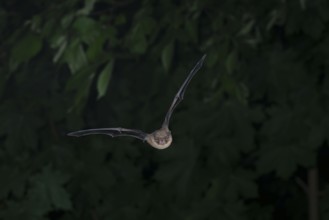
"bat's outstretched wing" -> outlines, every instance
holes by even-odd
[[[202,57],[197,63],[191,71],[178,91],[167,113],[164,121],[162,125],[162,127],[167,127],[169,126],[169,122],[172,114],[177,105],[183,100],[185,91],[189,83],[192,78],[198,71],[202,66],[203,63],[206,56],[207,55],[203,55]]]
[[[148,134],[142,131],[133,129],[119,128],[98,128],[96,129],[92,129],[82,130],[74,132],[68,133],[69,136],[73,136],[77,137],[95,134],[103,134],[108,135],[112,137],[123,136],[130,136],[145,141]]]

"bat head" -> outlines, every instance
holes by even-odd
[[[172,138],[170,130],[167,128],[162,128],[158,130],[157,130],[148,136],[147,141],[152,147],[159,149],[164,149],[170,146],[172,142]]]

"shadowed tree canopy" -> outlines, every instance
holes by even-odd
[[[0,210],[0,220],[52,220],[115,219],[244,220],[288,220],[306,219],[309,214],[309,220],[329,219],[328,147],[329,129],[329,3],[325,0],[258,1],[250,0],[223,1],[209,0],[176,1],[92,0],[79,1],[75,0],[44,2],[34,0],[16,1],[0,2]],[[101,127],[128,127],[150,132],[160,127],[164,117],[178,89],[195,63],[204,54],[208,54],[203,67],[190,83],[182,102],[176,109],[170,121],[174,141],[168,149],[158,151],[137,140],[123,137],[87,136],[79,139],[65,136],[70,131]]]

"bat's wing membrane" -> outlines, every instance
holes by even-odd
[[[68,133],[69,136],[73,136],[78,137],[89,135],[98,134],[108,135],[112,137],[125,136],[130,136],[144,141],[146,138],[148,134],[142,131],[133,129],[119,128],[99,128],[95,129],[92,129],[82,130],[74,132]]]
[[[185,80],[175,96],[175,97],[167,113],[164,121],[162,127],[168,127],[169,125],[169,123],[172,113],[179,103],[183,100],[186,88],[193,77],[199,70],[202,66],[203,63],[206,56],[207,55],[203,55],[202,57],[197,63],[191,71]]]
[[[69,133],[68,135],[77,137],[89,135],[98,134],[108,135],[112,137],[124,136],[128,136],[136,138],[145,141],[147,137],[149,134],[139,130],[122,128],[98,128],[96,129],[92,129],[82,130],[74,132]],[[176,107],[183,99],[185,91],[190,81],[193,77],[199,70],[202,66],[203,63],[206,56],[207,55],[203,55],[203,56],[197,63],[191,71],[187,77],[178,91],[167,113],[164,121],[162,127],[168,127],[169,123],[172,113]]]

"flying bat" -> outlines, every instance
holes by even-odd
[[[170,146],[173,139],[171,133],[169,129],[169,122],[173,112],[179,103],[183,100],[186,89],[189,83],[193,77],[199,70],[202,66],[206,55],[203,56],[197,63],[191,71],[183,83],[175,96],[173,101],[166,115],[163,123],[161,128],[151,133],[146,133],[140,130],[132,129],[120,128],[122,127],[116,128],[101,128],[82,130],[69,133],[68,135],[77,137],[95,134],[103,134],[108,135],[112,137],[125,136],[129,136],[145,141],[153,147],[157,149],[164,149]]]

